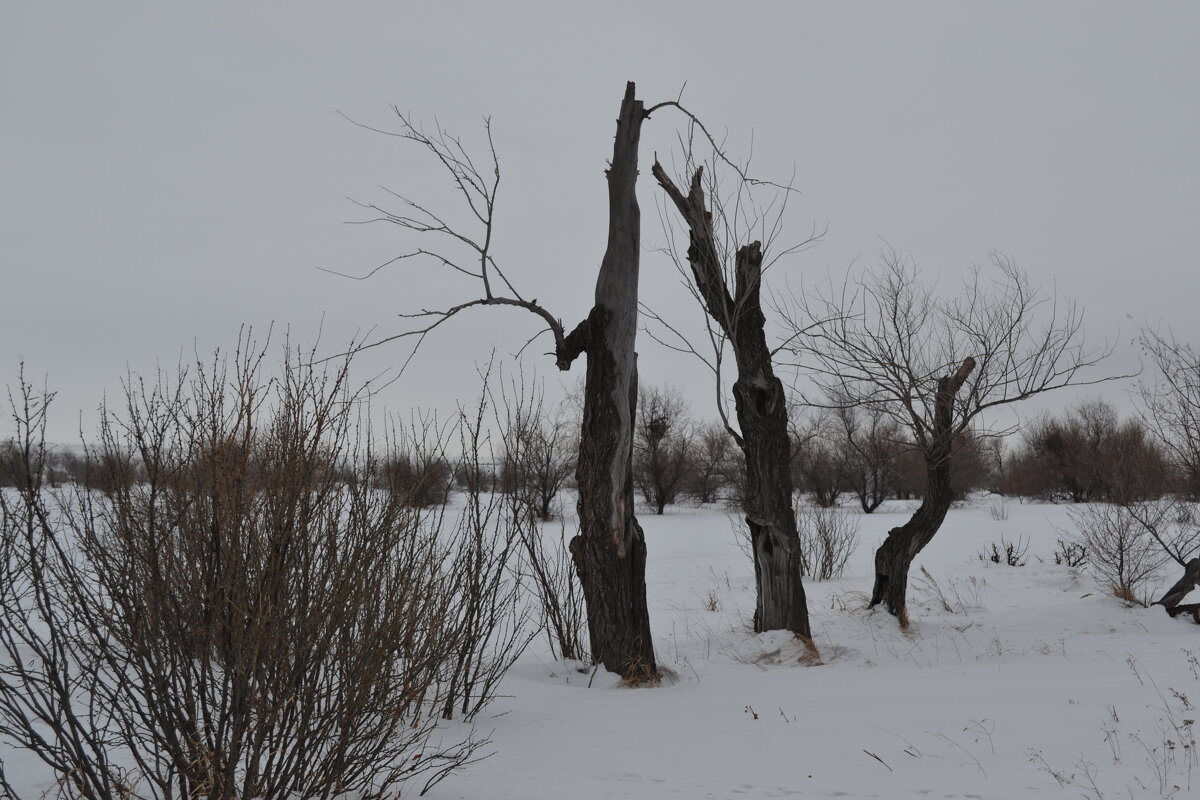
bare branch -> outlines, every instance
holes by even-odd
[[[360,128],[416,143],[433,157],[450,177],[456,192],[477,230],[461,228],[430,207],[396,191],[381,187],[385,193],[402,204],[404,211],[394,212],[374,203],[351,201],[374,215],[351,224],[389,223],[419,237],[431,237],[434,246],[417,248],[388,260],[359,277],[323,267],[325,272],[356,280],[366,280],[388,267],[407,260],[426,259],[479,282],[479,297],[447,308],[400,314],[405,319],[431,319],[431,323],[360,345],[357,350],[370,349],[402,339],[414,340],[414,345],[400,371],[406,367],[429,334],[443,323],[464,310],[478,306],[495,305],[522,308],[537,315],[554,336],[556,363],[560,369],[568,369],[577,353],[568,356],[567,337],[561,322],[534,299],[524,299],[492,256],[495,205],[501,178],[500,166],[489,117],[483,120],[490,163],[486,168],[477,166],[461,139],[450,134],[436,122],[431,130],[426,130],[393,105],[399,124],[399,130],[387,130],[360,123],[338,112],[345,119]],[[468,256],[461,259],[454,254],[465,249]],[[476,263],[467,267],[468,258]]]
[[[811,404],[835,407],[849,405],[881,407],[898,423],[911,430],[920,444],[932,428],[937,379],[957,370],[967,357],[974,361],[973,374],[955,394],[953,429],[956,434],[966,430],[982,414],[1059,388],[1100,383],[1124,378],[1128,375],[1084,378],[1082,373],[1098,364],[1113,351],[1110,344],[1090,349],[1083,344],[1082,313],[1076,305],[1036,291],[1025,274],[1009,258],[993,252],[992,265],[999,274],[987,281],[979,269],[972,272],[959,295],[945,300],[921,280],[920,269],[891,249],[886,249],[880,268],[853,272],[841,286],[810,296],[797,296],[789,320],[792,330],[788,346],[800,367],[830,401],[806,398]]]

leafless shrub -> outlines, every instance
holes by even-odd
[[[1137,504],[1125,505],[1099,503],[1076,506],[1068,512],[1076,531],[1069,538],[1072,543],[1086,551],[1088,568],[1120,598],[1148,605],[1151,586],[1170,557],[1168,549],[1160,544],[1150,532],[1150,526],[1164,522],[1155,506],[1165,507],[1160,504]]]
[[[447,681],[442,716],[452,720],[456,706],[465,720],[471,720],[493,699],[498,682],[538,632],[528,621],[532,611],[526,601],[518,561],[523,541],[534,522],[521,501],[495,493],[483,493],[477,485],[469,487],[452,542],[449,574],[455,584],[453,610],[459,648]],[[463,410],[458,434],[466,467],[478,473],[492,456],[487,444],[487,421],[491,399],[488,383],[491,375],[490,367],[482,373],[483,391],[471,415]]]
[[[703,606],[705,610],[712,612],[716,612],[720,610],[720,602],[716,589],[710,589],[705,597]]]
[[[822,581],[841,576],[848,560],[858,546],[858,516],[847,514],[836,508],[801,505],[797,514],[797,524],[801,547],[804,575]]]
[[[1027,562],[1027,554],[1029,546],[1029,540],[1025,537],[1020,537],[1015,541],[1011,541],[1002,536],[999,545],[994,542],[990,544],[990,549],[979,553],[979,560],[1016,567],[1026,566]]]
[[[501,633],[517,625],[491,560],[496,554],[470,512],[448,550],[439,537],[444,511],[421,512],[374,486],[379,464],[356,417],[344,367],[327,373],[313,368],[311,354],[291,356],[278,380],[261,378],[262,350],[243,343],[229,368],[220,357],[152,385],[128,384],[123,411],[104,414],[97,462],[115,470],[135,453],[145,472],[141,483],[114,480],[109,495],[78,486],[53,493],[42,482],[46,396],[23,384],[14,405],[26,480],[19,490],[0,493],[0,738],[30,751],[56,775],[58,795],[99,800],[211,797],[379,798],[397,795],[401,784],[420,775],[425,788],[472,759],[484,742],[462,727],[443,730],[437,718],[454,704],[468,717],[485,704],[519,636]],[[11,795],[17,789],[0,772],[0,787]]]
[[[548,543],[544,526],[538,523],[550,519],[551,505],[574,465],[576,448],[571,445],[570,431],[576,427],[562,406],[551,419],[544,412],[541,393],[527,387],[523,377],[506,383],[497,403],[494,395],[486,395],[493,403],[494,421],[500,437],[503,451],[500,486],[516,538],[520,570],[540,612],[540,630],[545,632],[552,651],[561,658],[582,661],[590,659],[585,644],[587,618],[583,592],[567,541],[565,527],[560,525],[557,540]],[[478,436],[482,419],[477,415],[472,434]],[[467,448],[472,453],[480,448]]]
[[[1003,499],[993,500],[989,505],[989,514],[994,521],[1006,521],[1009,516],[1009,511],[1007,503]]]
[[[962,502],[973,491],[989,483],[991,455],[988,451],[987,439],[969,429],[955,437],[951,445],[951,453],[949,490],[954,502]],[[917,446],[909,442],[899,453],[895,461],[893,491],[899,499],[925,498],[928,493],[928,473],[924,458]]]
[[[532,524],[521,529],[526,571],[529,575],[542,610],[542,627],[548,637],[551,648],[560,658],[590,662],[590,657],[586,646],[587,618],[582,589],[569,549],[565,529],[561,528],[559,537],[551,544],[547,544],[543,527]]]
[[[1063,565],[1073,568],[1077,568],[1087,564],[1087,551],[1086,546],[1080,543],[1058,538],[1053,562],[1057,565]]]

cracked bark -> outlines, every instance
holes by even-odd
[[[636,682],[658,678],[646,602],[645,568],[646,552],[644,536],[634,514],[632,459],[637,382],[635,345],[640,244],[640,212],[635,194],[640,128],[646,113],[631,81],[622,102],[611,165],[607,173],[610,212],[608,241],[595,288],[595,303],[587,319],[568,336],[559,357],[560,367],[582,352],[588,354],[578,468],[580,533],[571,541],[571,550],[586,599],[592,657],[611,671]]]
[[[906,596],[909,570],[914,559],[931,540],[942,524],[953,500],[951,485],[951,455],[955,432],[953,428],[953,410],[955,397],[975,367],[975,358],[967,357],[955,373],[938,378],[935,400],[933,427],[924,446],[928,488],[920,506],[905,525],[891,529],[875,556],[875,577],[870,604],[871,608],[882,603],[888,612],[899,618],[902,625],[907,625]]]
[[[760,299],[763,259],[760,241],[739,248],[734,258],[732,291],[715,243],[711,214],[706,210],[701,171],[697,169],[686,197],[673,183],[657,162],[652,171],[689,226],[690,243],[687,256],[695,284],[709,315],[725,332],[734,354],[738,373],[733,392],[740,434],[735,437],[746,461],[746,489],[743,507],[752,542],[757,591],[754,631],[786,629],[808,638],[812,637],[802,579],[802,563],[792,495],[791,456],[786,399],[783,386],[773,370],[772,355],[766,339],[765,320]]]

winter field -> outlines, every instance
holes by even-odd
[[[818,658],[787,633],[751,633],[755,587],[750,559],[739,547],[732,516],[719,507],[669,506],[663,517],[641,511],[649,552],[647,580],[657,656],[665,677],[661,686],[630,688],[610,673],[552,659],[546,637],[538,636],[506,675],[495,700],[474,722],[477,733],[490,739],[485,758],[452,773],[424,796],[432,798],[770,798],[794,796],[867,798],[1190,797],[1200,780],[1192,728],[1200,698],[1200,631],[1186,616],[1172,620],[1160,609],[1134,606],[1109,595],[1087,571],[1053,563],[1058,538],[1072,528],[1068,505],[1029,503],[980,495],[952,509],[942,529],[914,564],[909,591],[911,625],[904,631],[888,613],[866,609],[874,550],[890,528],[905,522],[914,504],[891,500],[870,516],[848,506],[838,511],[859,524],[859,542],[840,579],[805,582]],[[0,757],[9,778],[25,800],[53,791],[55,783],[32,755],[0,746]],[[1025,566],[1009,566],[979,557],[1001,541],[1029,543]],[[542,528],[547,540],[557,540],[564,527],[553,521]],[[444,736],[462,735],[462,722],[447,724]],[[405,785],[405,796],[420,792],[419,781]]]
[[[1105,593],[1087,573],[1053,563],[1057,537],[1071,525],[1065,505],[1002,503],[1008,519],[993,519],[992,500],[983,498],[951,511],[941,531],[913,566],[908,631],[884,612],[866,610],[874,550],[889,528],[905,521],[911,505],[893,500],[870,516],[846,509],[861,521],[859,545],[841,579],[806,584],[819,663],[785,633],[751,634],[754,588],[751,561],[739,550],[730,519],[722,510],[672,506],[665,516],[642,515],[649,550],[648,585],[657,656],[670,675],[661,688],[625,688],[611,674],[584,672],[547,658],[545,640],[537,640],[510,672],[491,720],[495,755],[448,778],[426,795],[435,798],[768,798],[798,796],[867,798],[1188,797],[1200,783],[1191,729],[1200,703],[1200,631],[1186,618],[1171,620],[1161,609],[1134,607]],[[1028,565],[1013,567],[981,560],[978,554],[1003,538],[1029,540]]]

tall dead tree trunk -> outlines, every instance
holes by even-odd
[[[394,258],[393,262],[420,256],[435,259],[441,266],[479,279],[480,296],[448,307],[402,315],[420,321],[415,327],[368,346],[411,336],[417,348],[427,335],[451,318],[476,306],[508,306],[527,310],[541,318],[554,337],[557,368],[568,371],[578,355],[587,354],[581,448],[578,463],[580,533],[571,543],[571,553],[585,593],[593,657],[611,670],[633,680],[654,680],[657,675],[646,604],[644,535],[634,516],[632,458],[637,391],[635,343],[640,245],[640,214],[635,193],[640,132],[648,113],[629,83],[620,109],[612,162],[607,174],[610,213],[608,243],[596,283],[594,305],[587,318],[568,335],[559,320],[536,301],[521,296],[492,256],[493,215],[501,170],[487,125],[491,169],[481,173],[466,153],[460,141],[439,128],[428,133],[400,113],[400,137],[425,147],[448,170],[472,217],[482,224],[482,233],[474,235],[449,227],[440,215],[393,192],[406,205],[402,213],[392,213],[374,204],[360,204],[377,216],[371,220],[391,223],[413,234],[450,244],[446,251],[424,247]],[[457,254],[464,246],[470,262]]]
[[[926,464],[927,490],[920,506],[907,523],[890,530],[884,542],[876,552],[875,561],[876,574],[870,603],[871,608],[883,602],[888,612],[898,617],[903,625],[907,625],[906,598],[908,575],[912,562],[938,531],[952,503],[951,472],[952,447],[956,432],[953,423],[955,397],[975,367],[975,358],[967,357],[955,373],[938,378],[935,400],[933,428],[926,432],[921,447]]]
[[[811,632],[802,579],[802,562],[792,497],[791,456],[786,399],[781,381],[775,376],[760,299],[763,253],[759,241],[739,248],[734,258],[732,291],[714,239],[711,214],[706,210],[701,169],[695,172],[688,196],[684,196],[657,162],[652,172],[684,218],[691,232],[688,259],[695,284],[710,316],[726,334],[734,352],[738,375],[733,390],[740,433],[734,436],[744,455],[747,470],[744,509],[752,540],[757,590],[754,624],[755,631],[786,629],[810,638]]]
[[[640,130],[645,114],[643,103],[635,99],[635,84],[629,83],[622,103],[611,165],[607,173],[610,215],[608,243],[596,283],[595,303],[588,317],[567,338],[559,359],[561,367],[581,352],[588,354],[578,471],[580,532],[570,544],[586,600],[593,657],[608,669],[632,680],[653,680],[658,676],[646,602],[644,536],[634,514],[632,460],[637,391],[635,343],[640,250],[640,211],[635,194]]]

